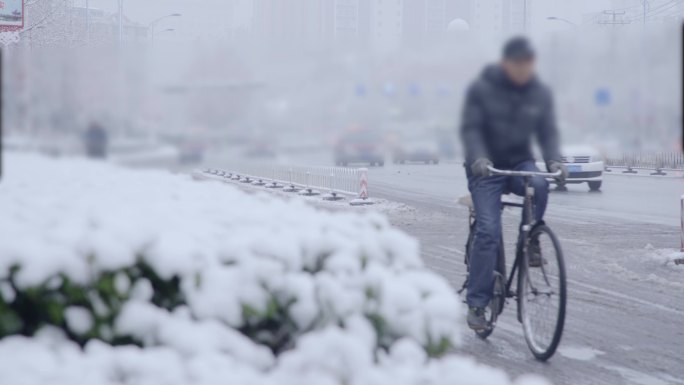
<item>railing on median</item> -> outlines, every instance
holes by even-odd
[[[648,152],[635,152],[631,153],[625,153],[620,156],[612,157],[606,157],[605,161],[606,171],[609,171],[611,167],[622,168],[626,169],[625,173],[636,173],[636,170],[653,170],[655,175],[665,175],[665,171],[684,171],[684,154],[677,152],[662,152],[658,153]]]
[[[367,169],[362,168],[358,169],[338,167],[294,166],[260,163],[241,163],[232,165],[225,169],[207,169],[203,172],[229,178],[241,182],[275,188],[282,188],[286,191],[296,191],[306,195],[316,195],[321,194],[331,199],[341,198],[343,196],[359,199],[365,202],[370,203],[367,199]]]

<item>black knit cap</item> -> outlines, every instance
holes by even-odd
[[[510,39],[505,43],[503,50],[503,58],[507,60],[520,61],[525,60],[529,60],[534,59],[535,53],[529,40],[525,37],[521,36],[517,36]]]

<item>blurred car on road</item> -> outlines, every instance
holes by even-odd
[[[558,186],[562,189],[567,184],[576,184],[587,183],[589,187],[590,191],[599,191],[602,185],[604,166],[604,161],[603,157],[599,151],[590,146],[568,146],[562,148],[562,160],[568,169],[569,176],[563,184]],[[537,166],[544,171],[546,168],[543,162],[538,162]]]
[[[179,162],[182,164],[197,164],[203,161],[206,149],[206,145],[200,141],[191,141],[185,141],[179,144]]]
[[[335,164],[339,166],[345,166],[355,163],[367,163],[371,166],[384,166],[384,161],[385,157],[382,137],[379,132],[368,129],[354,129],[347,132],[341,136],[335,145]]]
[[[265,139],[261,140],[255,140],[250,143],[246,144],[246,148],[244,154],[245,157],[250,158],[256,158],[271,159],[276,157],[276,152],[275,145],[268,140]]]
[[[403,164],[407,162],[419,162],[427,164],[433,163],[438,164],[440,160],[440,156],[438,143],[433,140],[424,140],[404,140],[394,145],[392,150],[393,160],[394,164]]]

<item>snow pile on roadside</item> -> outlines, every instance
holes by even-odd
[[[382,382],[441,384],[509,384],[505,375],[458,357],[436,358],[458,343],[463,307],[446,281],[423,267],[417,242],[391,227],[384,217],[374,214],[329,213],[315,210],[303,203],[275,200],[265,195],[249,195],[226,185],[194,183],[185,178],[149,171],[133,172],[108,165],[79,160],[50,160],[24,154],[7,157],[7,175],[0,189],[0,232],[7,241],[0,243],[0,333],[0,353],[14,383],[48,381],[52,383],[241,383],[245,384],[332,383],[368,384]],[[27,370],[34,358],[41,370]],[[16,337],[20,333],[36,337]]]
[[[671,266],[675,267],[684,268],[684,252],[677,251],[673,250],[668,251],[670,252],[664,252],[663,260],[665,260],[665,264]]]
[[[649,257],[654,260],[660,262],[665,266],[669,266],[673,268],[680,268],[684,269],[684,252],[678,251],[674,249],[655,249],[650,243],[644,248],[649,251]]]

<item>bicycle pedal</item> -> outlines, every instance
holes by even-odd
[[[481,330],[478,331],[483,332],[489,332],[493,331],[495,327],[495,323],[490,323],[489,321],[486,326]]]

